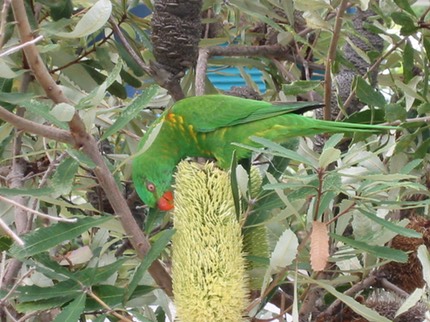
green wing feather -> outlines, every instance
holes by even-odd
[[[195,131],[202,132],[211,132],[221,128],[244,124],[285,114],[296,112],[301,109],[321,106],[321,104],[313,102],[299,102],[275,105],[264,101],[246,100],[237,97],[222,95],[207,95],[203,96],[191,97],[176,103],[173,107],[172,112],[182,116],[187,120],[187,123],[192,125]]]

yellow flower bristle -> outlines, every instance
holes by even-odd
[[[245,261],[242,251],[242,243],[241,228],[236,218],[229,176],[226,172],[217,168],[211,163],[201,165],[184,161],[179,164],[176,176],[174,223],[176,232],[172,240],[172,274],[175,303],[179,320],[188,322],[199,321],[230,321],[235,322],[243,320],[242,314],[247,304],[247,285],[248,281],[245,271]]]

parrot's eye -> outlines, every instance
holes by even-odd
[[[150,182],[149,181],[146,185],[147,190],[151,192],[155,192],[156,188],[154,184]]]

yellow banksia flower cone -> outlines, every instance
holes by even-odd
[[[204,165],[183,161],[178,166],[176,177],[175,206],[173,221],[176,232],[172,240],[172,273],[174,297],[178,319],[185,322],[202,321],[214,322],[219,321],[244,321],[242,315],[247,303],[247,279],[245,271],[245,262],[242,251],[242,245],[241,228],[236,218],[228,173],[217,168],[211,162]]]

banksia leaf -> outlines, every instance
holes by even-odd
[[[193,66],[197,58],[198,50],[198,46],[201,36],[202,25],[201,24],[201,16],[202,0],[156,0],[154,4],[154,12],[151,23],[152,31],[152,39],[154,55],[158,64],[163,68],[174,75],[180,74],[188,68]]]
[[[320,271],[324,270],[325,266],[327,265],[329,254],[329,240],[327,228],[326,224],[322,222],[314,221],[312,226],[311,239],[310,259],[312,268],[315,271]]]
[[[179,164],[176,176],[175,207],[173,220],[176,232],[172,240],[172,270],[173,288],[177,313],[179,320],[188,322],[199,321],[241,321],[243,311],[247,303],[247,280],[245,272],[245,262],[242,252],[241,228],[236,218],[229,177],[227,173],[217,168],[211,163],[200,165],[183,161]]]

